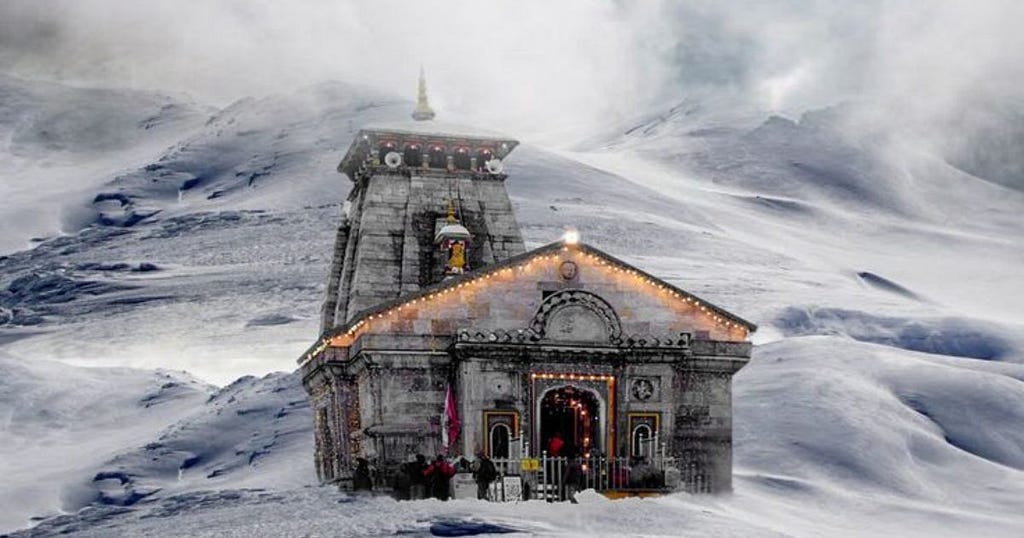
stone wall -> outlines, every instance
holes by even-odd
[[[489,177],[441,176],[434,174],[401,173],[381,170],[358,183],[349,198],[352,203],[351,215],[338,231],[335,248],[336,259],[330,271],[322,326],[324,330],[349,320],[363,310],[439,281],[442,277],[443,261],[434,244],[435,221],[445,217],[449,199],[456,198],[464,224],[472,234],[468,260],[471,268],[483,267],[523,252],[524,246],[502,178]]]
[[[684,488],[692,492],[719,492],[731,490],[732,476],[732,422],[731,377],[742,364],[738,361],[717,361],[708,357],[697,357],[682,364],[677,368],[673,386],[675,393],[675,415],[672,427],[671,452],[679,461]]]
[[[445,391],[453,375],[450,357],[447,353],[424,350],[417,352],[386,350],[366,350],[347,369],[355,376],[359,388],[361,429],[352,434],[360,442],[362,455],[382,463],[399,463],[418,453],[430,456],[440,451],[440,417],[444,408]]]
[[[366,332],[372,334],[430,334],[447,337],[462,328],[480,331],[508,330],[527,328],[546,296],[556,290],[579,289],[592,293],[607,301],[619,317],[623,334],[662,337],[687,332],[707,340],[743,343],[746,338],[746,330],[737,326],[730,327],[717,323],[697,306],[685,302],[630,275],[615,272],[600,262],[577,250],[566,250],[551,256],[529,262],[527,267],[498,271],[487,279],[471,283],[443,295],[405,306],[395,315],[371,322]],[[571,279],[561,278],[560,267],[566,261],[576,264],[577,274]]]

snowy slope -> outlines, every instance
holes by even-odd
[[[388,499],[353,499],[328,488],[284,489],[306,474],[285,465],[258,466],[233,478],[203,478],[212,467],[202,458],[233,442],[244,429],[237,417],[211,421],[190,419],[169,429],[157,444],[116,458],[116,467],[136,479],[163,476],[161,484],[171,488],[126,506],[122,496],[71,515],[44,521],[34,535],[47,536],[74,531],[83,536],[130,535],[214,536],[315,535],[357,536],[405,533],[424,535],[488,524],[536,535],[603,536],[860,536],[892,533],[902,536],[1011,536],[1024,526],[1024,516],[1016,509],[1024,493],[1024,434],[1005,425],[1024,421],[1024,367],[1015,364],[950,358],[830,337],[803,337],[759,347],[752,362],[736,379],[736,485],[732,496],[706,497],[678,494],[655,499],[610,502],[586,493],[580,506],[550,505],[540,502],[505,505],[472,501],[397,503]],[[268,450],[303,467],[308,461],[309,442]],[[185,455],[204,452],[176,484],[172,477]],[[170,456],[169,446],[183,444],[190,450]],[[214,399],[238,393],[234,384]],[[210,442],[214,424],[222,433]],[[239,405],[246,410],[256,399]],[[249,479],[265,475],[257,484]]]
[[[131,505],[150,497],[218,487],[294,487],[315,483],[316,477],[308,455],[312,449],[312,420],[303,390],[294,375],[272,374],[263,378],[245,377],[219,390],[182,372],[137,370],[124,368],[82,368],[44,360],[25,362],[0,357],[0,410],[4,443],[0,444],[0,469],[6,486],[0,490],[0,532],[26,526],[30,517],[48,516],[94,503],[115,506]]]
[[[81,486],[93,498],[101,496],[104,504],[129,505],[156,492],[163,496],[200,489],[227,487],[295,487],[317,483],[312,461],[295,455],[311,453],[312,447],[312,418],[305,393],[295,375],[276,373],[262,378],[244,377],[215,392],[204,402],[149,442],[119,454],[99,467],[94,477]]]
[[[735,514],[743,510],[745,520],[799,535],[816,535],[822,527],[830,534],[875,535],[889,533],[904,535],[1012,535],[1024,528],[1024,515],[1015,508],[1024,494],[1024,430],[1011,426],[1024,420],[1024,366],[904,351],[887,346],[858,343],[844,338],[815,336],[789,339],[759,347],[752,362],[734,380],[737,497],[726,502]]]
[[[330,255],[322,245],[331,243],[348,183],[332,169],[359,126],[382,117],[398,117],[399,109],[392,102],[340,83],[323,83],[292,95],[242,100],[213,115],[200,129],[125,172],[115,173],[83,195],[73,196],[52,209],[79,215],[80,231],[40,243],[36,248],[0,258],[0,321],[10,327],[55,330],[39,338],[18,342],[42,346],[48,356],[94,364],[125,363],[123,357],[110,358],[109,345],[128,351],[128,365],[145,366],[173,363],[222,384],[248,372],[263,373],[292,367],[291,356],[308,343],[323,281],[323,267]],[[93,337],[72,351],[62,344],[67,334],[79,332],[83,323]],[[250,333],[274,332],[274,337],[253,339]],[[135,337],[139,330],[151,336],[144,342]]]
[[[1024,298],[1024,193],[969,174],[899,132],[879,131],[844,106],[809,112],[794,121],[720,102],[690,99],[660,115],[592,136],[566,152],[525,143],[509,158],[507,185],[528,244],[539,245],[557,238],[567,226],[580,229],[584,239],[760,324],[754,361],[736,378],[736,494],[712,499],[679,495],[657,500],[607,504],[594,499],[572,516],[552,507],[347,501],[328,491],[293,488],[312,482],[310,419],[297,380],[284,374],[244,378],[182,406],[127,438],[113,437],[96,456],[45,481],[43,501],[3,512],[7,522],[78,508],[97,498],[107,503],[41,525],[40,533],[147,534],[268,534],[364,533],[367,528],[423,533],[443,518],[475,515],[530,532],[611,535],[634,532],[643,517],[655,519],[649,534],[792,535],[1011,535],[1024,524],[1015,507],[1024,494],[1024,440],[1018,427],[1024,411],[1024,312],[1018,306]],[[76,215],[79,229],[0,259],[0,348],[9,358],[0,367],[5,371],[44,356],[79,365],[174,366],[216,383],[293,368],[295,359],[315,335],[324,279],[348,181],[333,170],[357,128],[364,123],[405,118],[410,104],[340,83],[325,83],[288,94],[236,102],[155,151],[129,144],[122,154],[143,157],[96,175],[81,192],[46,207]],[[26,441],[4,453],[5,460],[30,457],[35,445]],[[283,514],[300,514],[305,526],[281,527]],[[24,385],[50,387],[56,371]],[[214,527],[190,527],[193,510]],[[40,171],[4,176],[16,185]],[[66,431],[40,422],[38,431]]]
[[[309,87],[290,95],[276,95],[260,99],[243,99],[214,114],[199,133],[176,144],[152,162],[112,179],[94,197],[92,205],[102,223],[129,226],[158,214],[162,217],[181,215],[200,210],[253,209],[292,209],[323,201],[339,201],[340,185],[334,169],[355,132],[363,125],[381,118],[392,118],[405,112],[406,103],[368,90],[336,82],[328,82]]]
[[[679,111],[625,131],[615,140],[569,156],[628,179],[686,207],[688,212],[714,222],[713,233],[796,260],[802,268],[819,270],[823,279],[843,273],[852,277],[865,272],[894,283],[939,306],[946,306],[960,315],[1024,323],[1018,301],[1024,291],[1017,274],[1024,261],[1023,193],[966,174],[908,139],[905,134],[866,124],[852,107],[842,106],[805,113],[799,122],[771,116],[751,128],[746,118],[727,128],[716,113],[699,107],[689,114]]]
[[[201,127],[213,110],[182,96],[171,96],[131,90],[76,88],[53,83],[23,80],[0,73],[0,179],[0,195],[5,202],[0,218],[0,253],[27,248],[30,239],[52,236],[62,231],[77,231],[83,220],[74,205],[91,195],[94,188],[124,170],[144,164],[170,145]]]
[[[0,356],[0,429],[3,441],[0,445],[0,472],[4,486],[0,491],[0,531],[27,525],[29,517],[51,515],[66,503],[73,507],[90,502],[92,498],[69,498],[66,484],[91,475],[93,469],[125,448],[146,442],[162,429],[177,420],[183,412],[203,402],[214,388],[182,372],[160,371],[141,371],[123,368],[83,369],[41,359],[22,361]]]

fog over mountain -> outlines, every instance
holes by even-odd
[[[40,2],[15,0],[0,4],[0,68],[25,77],[41,77],[94,85],[187,92],[221,105],[243,96],[282,91],[326,79],[343,79],[393,91],[408,89],[419,65],[427,67],[437,107],[447,114],[465,114],[520,133],[559,131],[633,116],[696,92],[728,94],[759,108],[795,114],[848,99],[879,100],[891,105],[900,125],[910,119],[928,129],[952,129],[963,112],[989,100],[1024,97],[1024,38],[1018,29],[1024,6],[1012,0],[978,2],[880,1],[841,3],[822,1],[655,2],[581,1],[556,3],[492,2],[308,1],[284,4],[267,0],[185,3],[160,0],[128,3],[106,0]]]

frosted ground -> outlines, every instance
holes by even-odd
[[[905,132],[877,132],[855,123],[866,104],[839,106],[788,119],[712,101],[681,101],[659,114],[554,148],[528,141],[509,158],[507,184],[527,241],[534,246],[556,239],[570,226],[580,229],[584,240],[760,324],[753,361],[735,378],[736,492],[722,497],[673,496],[611,503],[591,494],[578,506],[484,504],[473,501],[398,503],[385,499],[355,499],[313,485],[311,423],[303,392],[292,374],[295,358],[314,338],[328,259],[348,182],[333,170],[360,124],[404,118],[410,103],[346,84],[326,83],[284,95],[242,100],[219,111],[177,96],[115,90],[85,90],[0,76],[0,193],[9,201],[0,212],[0,429],[0,533],[36,524],[34,535],[431,535],[489,525],[531,534],[768,536],[873,535],[1011,536],[1024,533],[1024,337],[1024,278],[1024,194],[954,167]]]

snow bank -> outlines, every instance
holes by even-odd
[[[313,449],[312,419],[306,395],[296,375],[276,373],[260,378],[246,376],[212,394],[208,400],[145,444],[122,453],[97,467],[95,474],[77,487],[79,498],[99,501],[104,504],[130,505],[158,492],[163,496],[183,491],[230,487],[262,487],[287,488],[317,483],[310,455]]]
[[[3,485],[0,489],[0,531],[25,526],[30,517],[56,514],[67,503],[73,509],[80,508],[82,500],[64,498],[66,484],[91,473],[94,468],[126,447],[145,442],[179,418],[181,414],[206,400],[213,388],[184,373],[165,371],[141,371],[124,368],[80,368],[45,360],[22,361],[0,356],[0,429],[3,441],[0,445],[0,475]]]

